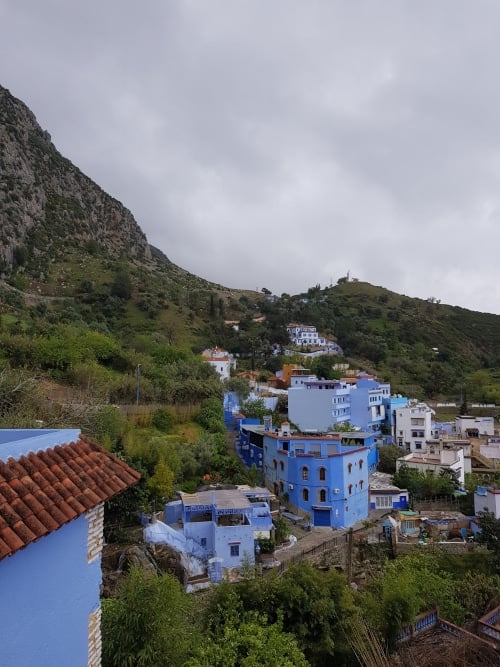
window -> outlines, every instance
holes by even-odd
[[[277,468],[277,463],[276,459],[273,459],[273,465],[275,471]]]
[[[361,470],[363,466],[363,460],[361,459],[359,459],[359,469]]]
[[[309,493],[308,489],[303,489],[302,494],[303,501],[308,502],[309,500]]]
[[[353,494],[352,493],[352,486],[354,485],[350,484],[349,483],[348,490],[349,495]]]
[[[326,468],[322,467],[319,470],[319,477],[320,481],[325,481],[326,479]]]
[[[280,491],[280,493],[283,494],[284,490],[284,484],[281,480],[279,483]]]
[[[325,489],[321,489],[319,495],[319,501],[323,503],[326,502],[326,491]]]
[[[347,467],[348,467],[348,473],[350,474],[352,471],[352,463],[349,463]]]
[[[421,450],[422,448],[422,442],[420,441],[415,441],[415,449],[417,450]]]
[[[307,467],[303,467],[302,470],[302,480],[308,480],[309,472],[309,471]]]
[[[377,496],[375,500],[376,508],[379,509],[392,508],[392,497],[390,496]]]
[[[363,480],[360,480],[359,485],[360,489],[364,488],[363,487]]]
[[[200,542],[202,547],[206,547],[207,543],[207,538],[203,537],[205,538],[201,538]]]
[[[284,465],[283,461],[280,461],[280,470],[283,471],[284,469]]]
[[[238,544],[234,544],[230,545],[230,556],[233,557],[239,557],[239,551],[240,545]]]

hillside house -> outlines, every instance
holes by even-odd
[[[410,400],[406,406],[400,405],[394,410],[393,437],[396,445],[410,452],[418,452],[424,450],[426,440],[431,439],[433,434],[432,425],[432,419],[434,414],[434,410],[424,403],[413,400]]]
[[[290,421],[295,424],[302,432],[311,431],[326,432],[329,428],[334,429],[337,424],[351,421],[350,387],[344,382],[337,380],[307,380],[304,384],[291,387],[288,392],[288,416]]]
[[[230,578],[238,572],[244,562],[252,565],[255,561],[255,545],[258,538],[271,538],[273,527],[270,505],[270,493],[266,488],[242,486],[233,488],[214,489],[190,494],[181,494],[180,500],[169,503],[165,506],[165,522],[156,522],[155,527],[147,527],[145,531],[146,541],[163,542],[188,555],[196,557],[207,567],[210,578],[215,582]]]
[[[262,469],[266,486],[289,505],[294,512],[310,516],[311,523],[316,526],[347,527],[368,517],[368,489],[369,457],[373,448],[364,444],[370,437],[376,455],[373,434],[356,433],[361,439],[357,441],[352,439],[353,434],[332,434],[314,435],[290,431],[290,424],[284,422],[278,430],[265,430],[266,426],[242,424],[236,446],[238,454],[244,452],[246,461],[263,461]]]
[[[288,334],[293,345],[302,346],[318,346],[322,347],[326,346],[327,342],[325,338],[320,336],[319,335],[315,326],[292,323],[290,323],[287,327]]]
[[[213,367],[219,375],[221,380],[229,379],[231,370],[236,368],[236,360],[232,355],[225,351],[215,347],[216,348],[204,350],[201,356],[204,361]]]
[[[409,492],[405,489],[401,489],[393,484],[391,475],[377,471],[370,474],[369,479],[370,509],[375,510],[385,510],[389,511],[397,509],[407,510],[409,506]]]
[[[434,447],[430,447],[422,452],[413,452],[403,457],[396,460],[396,470],[399,471],[402,465],[406,465],[407,467],[417,469],[423,472],[429,471],[434,473],[437,477],[443,471],[453,471],[457,476],[460,486],[463,487],[465,483],[465,470],[464,451],[462,447],[454,444],[443,442]]]
[[[477,438],[481,436],[494,436],[494,421],[493,417],[479,417],[473,416],[461,415],[456,417],[455,422],[455,430],[457,434],[465,438]]]
[[[496,519],[500,519],[500,488],[496,486],[477,486],[474,495],[474,508],[475,514],[485,511],[491,512],[494,515]]]
[[[55,667],[98,667],[101,663],[100,608],[101,556],[103,541],[103,503],[137,482],[141,476],[116,457],[95,444],[77,429],[30,430],[0,430],[0,615],[2,627],[1,665],[16,667],[32,667],[36,665]]]
[[[360,428],[367,431],[372,431],[380,433],[383,424],[386,420],[386,412],[384,403],[384,399],[390,398],[390,384],[384,383],[380,383],[374,379],[360,377],[357,381],[355,385],[351,387],[350,397],[351,409],[351,423]]]

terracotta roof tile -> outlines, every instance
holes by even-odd
[[[8,482],[4,481],[0,481],[0,492],[5,499],[7,503],[13,501],[17,496],[14,490],[10,488]],[[2,479],[1,470],[0,471],[0,480]]]
[[[2,540],[4,539],[0,539],[0,559],[1,559],[10,554],[11,550],[9,546]]]
[[[37,537],[41,537],[49,532],[48,528],[42,524],[40,520],[33,514],[25,519],[25,522],[28,527]]]
[[[24,543],[28,543],[34,540],[36,536],[27,526],[21,519],[13,525],[12,528],[18,536]]]
[[[9,527],[7,525],[0,533],[0,537],[7,545],[12,553],[20,549],[25,545],[18,535]]]
[[[83,434],[78,441],[22,456],[17,461],[10,457],[6,462],[0,461],[0,560],[45,535],[56,530],[66,523],[92,509],[137,482],[141,476],[118,458],[101,448]]]

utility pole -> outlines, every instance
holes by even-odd
[[[136,373],[136,405],[139,405],[140,391],[140,370],[141,364],[137,364]]]

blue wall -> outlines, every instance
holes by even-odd
[[[0,562],[0,613],[1,633],[0,664],[7,667],[86,667],[88,655],[88,618],[90,613],[99,606],[99,587],[101,580],[101,568],[100,559],[96,559],[91,565],[87,564],[87,540],[88,524],[83,516]]]
[[[314,524],[320,518],[328,520],[328,525],[335,528],[347,527],[368,517],[368,456],[370,450],[364,447],[342,446],[340,438],[322,439],[318,438],[274,436],[264,435],[264,474],[266,484],[277,493],[287,493],[291,504],[301,511],[309,513]],[[373,439],[373,433],[368,436]]]
[[[55,447],[55,446],[77,441],[80,435],[80,429],[0,429],[0,460],[6,461],[10,457],[18,459],[23,455],[27,455],[31,452],[35,452]]]

